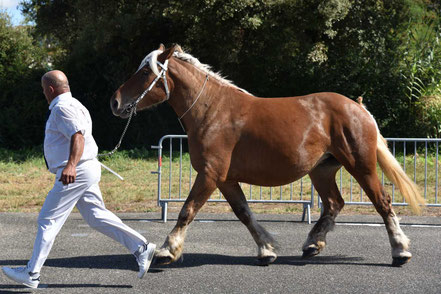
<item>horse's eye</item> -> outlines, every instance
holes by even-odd
[[[144,76],[148,76],[149,74],[149,70],[146,69],[142,71],[142,73]]]

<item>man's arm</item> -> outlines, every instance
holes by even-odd
[[[76,167],[82,156],[84,149],[84,137],[80,131],[71,136],[70,154],[68,161],[66,166],[62,172],[61,176],[59,180],[65,185],[75,182],[76,176]]]

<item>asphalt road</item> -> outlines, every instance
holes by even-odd
[[[301,247],[312,225],[300,222],[300,215],[257,215],[263,226],[272,233],[281,246],[278,258],[274,264],[266,267],[257,266],[255,257],[257,249],[248,231],[232,214],[201,214],[189,229],[185,245],[183,261],[167,266],[152,266],[142,281],[137,278],[137,266],[134,258],[121,245],[89,228],[78,214],[72,214],[57,238],[50,255],[41,273],[41,283],[37,291],[14,284],[0,272],[0,293],[199,293],[403,293],[441,293],[441,219],[433,217],[402,217],[402,229],[411,240],[411,250],[413,257],[410,263],[401,268],[391,267],[390,247],[386,231],[379,216],[339,216],[336,229],[328,234],[328,245],[321,255],[308,260],[301,260]],[[24,265],[30,257],[36,230],[37,214],[0,213],[0,266],[15,266]],[[171,214],[168,223],[161,223],[159,213],[144,214],[119,214],[125,222],[146,236],[148,240],[160,246],[175,223],[176,215]]]

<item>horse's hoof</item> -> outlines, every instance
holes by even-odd
[[[411,258],[412,257],[401,256],[403,257],[393,257],[393,259],[392,266],[395,267],[400,267],[405,264],[408,263]]]
[[[309,258],[311,258],[319,254],[321,252],[317,249],[319,248],[311,247],[310,247],[305,250],[303,250],[302,258],[304,259]]]
[[[156,256],[155,259],[155,265],[166,265],[172,263],[172,258],[168,256]]]
[[[277,259],[277,256],[266,256],[264,257],[259,257],[258,260],[258,265],[261,266],[267,266],[272,263]]]

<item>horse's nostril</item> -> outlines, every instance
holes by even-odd
[[[116,110],[118,109],[119,104],[117,100],[115,99],[113,103],[113,109]]]

